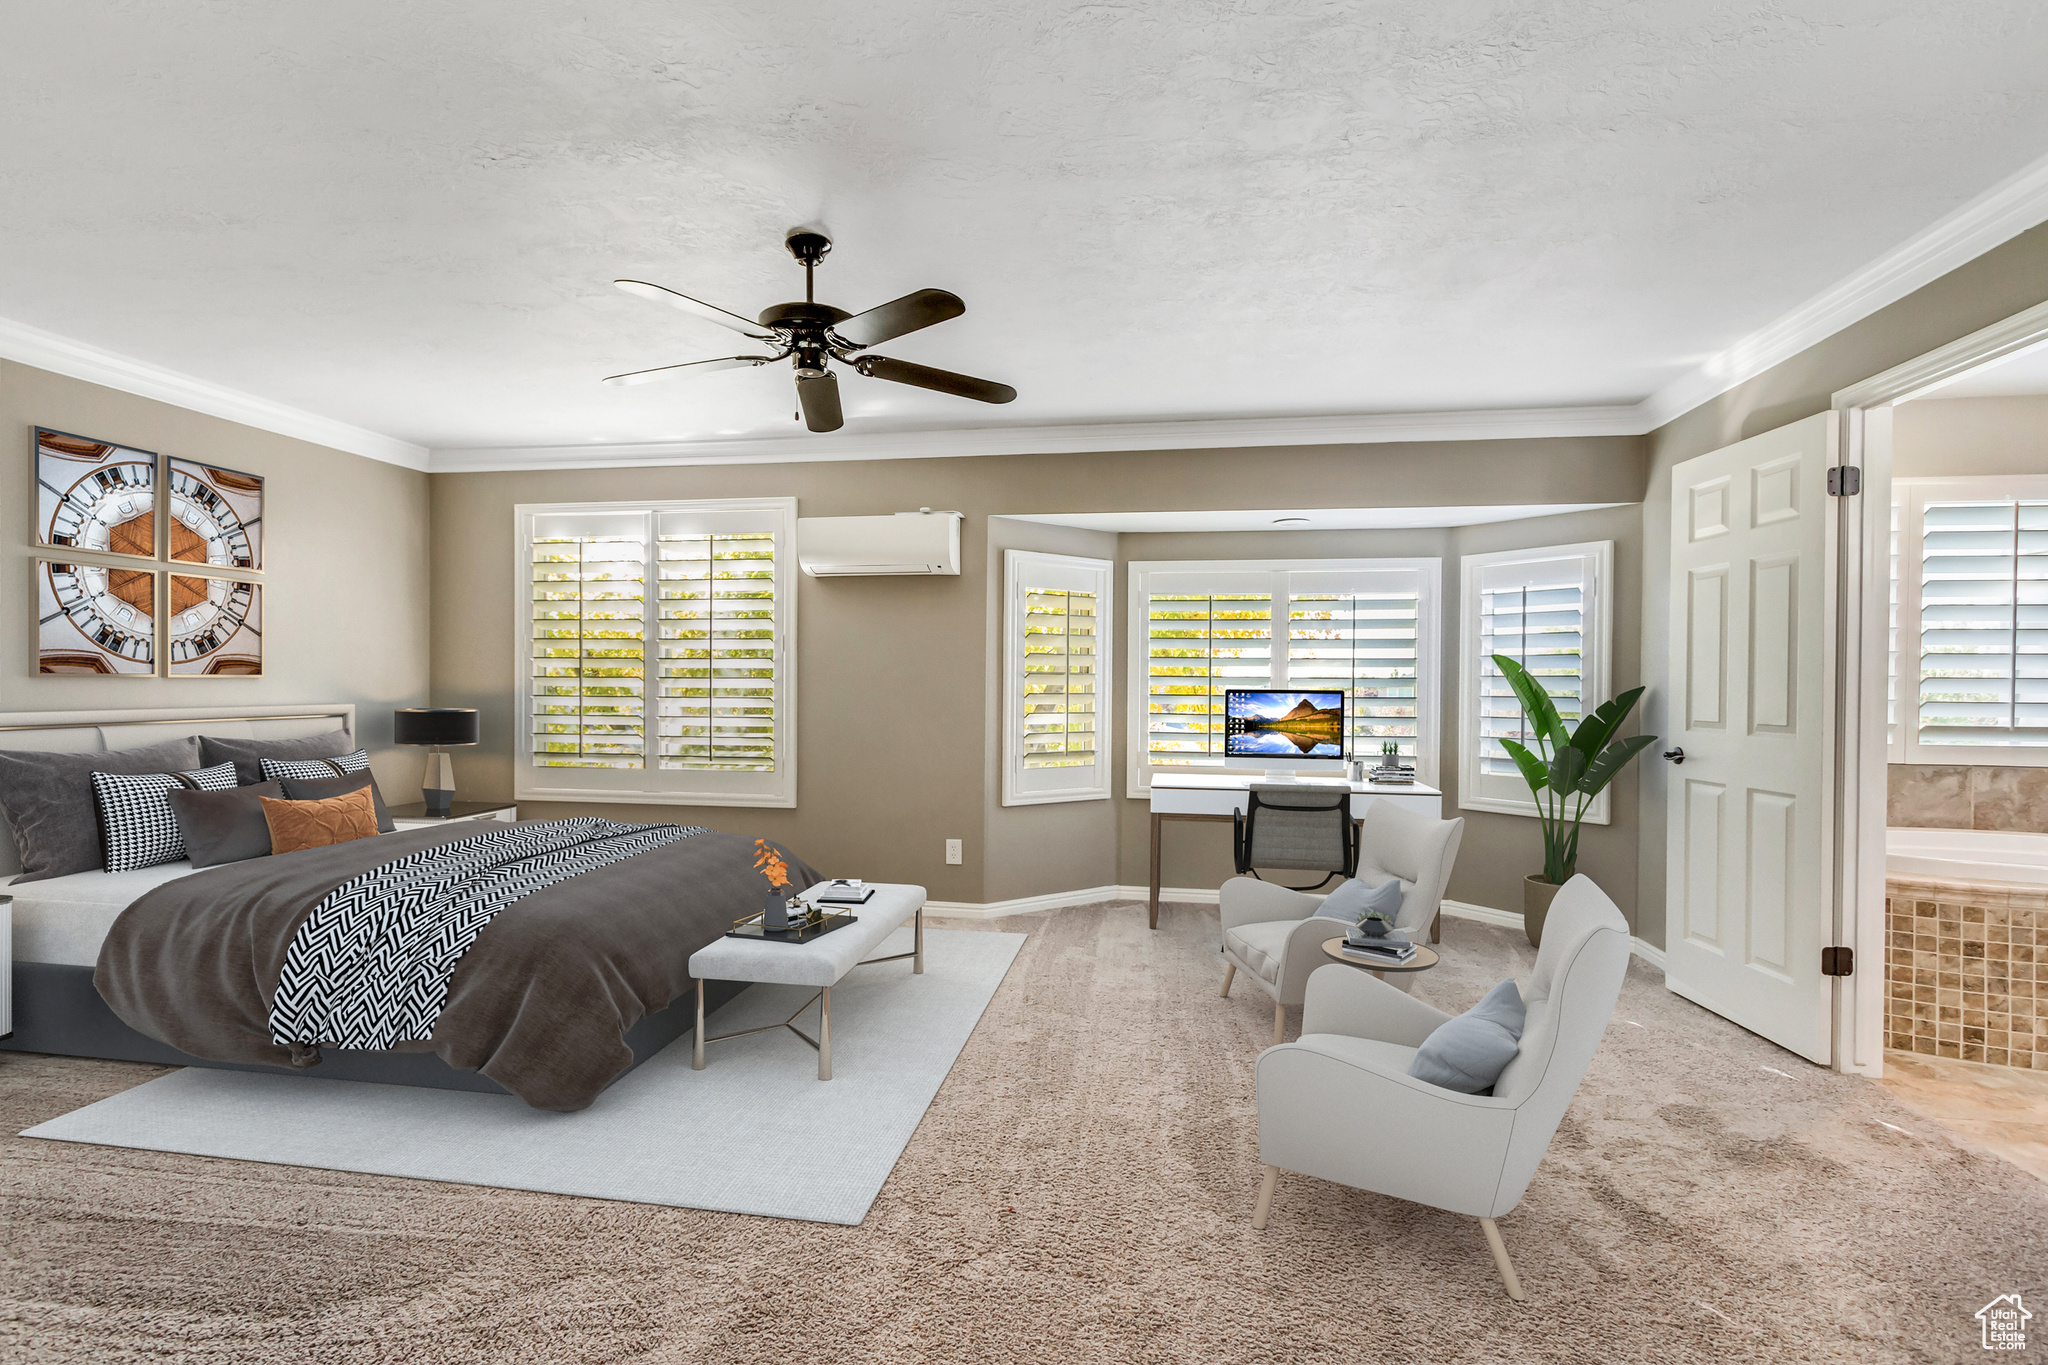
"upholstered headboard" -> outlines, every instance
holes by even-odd
[[[142,747],[190,735],[206,735],[227,738],[296,738],[342,728],[356,734],[356,706],[351,703],[264,707],[0,713],[0,750],[52,752],[98,752]],[[20,871],[19,857],[10,833],[0,821],[0,878]]]

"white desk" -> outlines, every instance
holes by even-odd
[[[1149,908],[1150,927],[1156,930],[1161,883],[1161,832],[1166,820],[1216,821],[1227,822],[1247,808],[1250,785],[1267,779],[1248,770],[1230,773],[1154,773],[1150,798],[1151,824]],[[1362,820],[1364,809],[1376,800],[1385,800],[1441,820],[1442,792],[1421,784],[1383,785],[1366,782],[1350,782],[1338,777],[1305,777],[1298,781],[1303,788],[1350,789],[1354,820]]]

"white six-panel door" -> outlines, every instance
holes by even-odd
[[[1825,481],[1835,446],[1837,415],[1827,412],[1679,464],[1673,469],[1669,711],[1672,732],[1660,747],[1685,751],[1668,773],[1666,953],[1670,989],[1817,1063],[1831,1061],[1831,980],[1821,974],[1821,948],[1832,940],[1831,693],[1834,512]]]

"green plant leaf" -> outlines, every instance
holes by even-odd
[[[1595,758],[1622,724],[1645,689],[1638,686],[1603,704],[1582,720],[1573,735],[1571,744],[1585,755],[1589,762]]]
[[[1546,765],[1523,745],[1513,739],[1501,739],[1500,743],[1512,758],[1534,794],[1540,794],[1547,785]]]
[[[1491,658],[1512,686],[1533,730],[1554,749],[1564,747],[1570,741],[1553,701],[1546,690],[1519,662],[1505,655],[1495,654]]]
[[[1640,735],[1626,738],[1615,743],[1602,752],[1587,769],[1582,777],[1580,790],[1589,797],[1595,796],[1641,751],[1656,742],[1658,736],[1645,736]]]
[[[1547,779],[1551,789],[1560,793],[1575,793],[1588,770],[1588,761],[1585,754],[1575,747],[1568,744],[1559,749],[1553,756],[1548,768]]]

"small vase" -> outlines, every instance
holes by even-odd
[[[763,921],[764,928],[770,930],[786,930],[791,926],[787,910],[787,898],[782,890],[774,890],[769,893],[766,903]]]
[[[1540,947],[1544,924],[1552,901],[1561,885],[1547,881],[1540,875],[1529,875],[1524,879],[1524,917],[1525,933],[1532,947]]]

